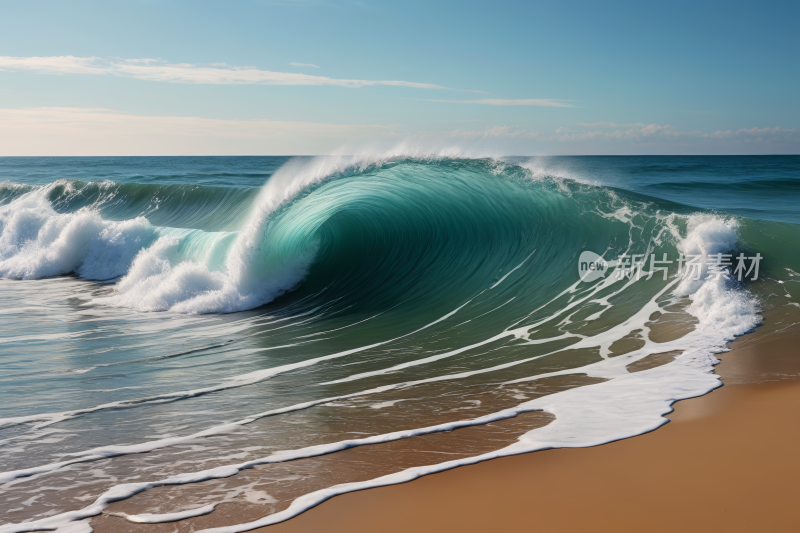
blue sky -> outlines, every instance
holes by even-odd
[[[0,1],[0,155],[315,154],[405,143],[422,146],[457,146],[478,152],[516,154],[741,153],[800,153],[800,91],[798,2],[556,2],[210,1],[129,0],[125,2],[60,0],[4,1]]]

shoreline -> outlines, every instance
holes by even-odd
[[[800,425],[786,424],[785,416],[800,417],[800,381],[776,384],[730,385],[704,397],[680,402],[670,417],[672,422],[653,432],[592,448],[562,448],[497,459],[428,476],[403,484],[340,495],[286,522],[255,530],[264,533],[402,531],[527,531],[535,528],[545,531],[675,531],[798,531],[800,518],[794,510],[800,465],[795,459],[800,436]]]
[[[730,343],[731,351],[716,355],[722,361],[715,369],[725,385],[703,396],[677,402],[667,424],[652,432],[590,448],[561,448],[496,459],[431,475],[406,483],[339,495],[283,523],[254,530],[264,533],[403,531],[517,531],[539,528],[549,531],[676,530],[787,531],[800,529],[800,516],[793,512],[795,481],[800,475],[800,463],[796,459],[796,449],[800,442],[800,424],[792,423],[800,417],[800,311],[785,308],[764,313],[764,321],[758,329]]]

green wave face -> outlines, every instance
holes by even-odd
[[[315,247],[318,253],[295,297],[299,298],[325,290],[327,299],[342,299],[348,305],[378,310],[402,301],[446,307],[495,283],[502,275],[532,254],[529,267],[537,273],[529,279],[513,279],[525,296],[537,287],[541,297],[549,295],[546,288],[577,276],[575,251],[585,246],[602,252],[615,243],[628,244],[628,224],[592,212],[599,204],[609,212],[618,201],[606,191],[591,187],[547,181],[532,182],[522,168],[499,168],[489,162],[454,161],[431,163],[405,161],[362,173],[336,178],[314,189],[276,213],[265,235],[263,251],[270,257],[289,257]]]

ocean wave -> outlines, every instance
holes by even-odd
[[[275,359],[263,358],[245,371],[226,358],[200,383],[182,380],[182,385],[128,399],[122,395],[62,411],[2,418],[0,426],[13,426],[33,442],[55,425],[116,412],[121,416],[159,406],[245,390],[270,380],[284,380],[257,410],[167,433],[158,431],[71,449],[56,462],[43,452],[40,461],[0,475],[0,481],[18,488],[26,481],[115,456],[158,451],[252,428],[257,420],[362,398],[372,408],[412,399],[420,388],[484,379],[484,390],[581,372],[595,384],[512,404],[480,416],[383,432],[364,438],[340,438],[275,453],[254,460],[183,474],[164,473],[161,480],[105,486],[85,508],[0,527],[6,532],[53,528],[97,514],[110,502],[158,486],[189,483],[233,475],[256,465],[293,460],[510,418],[527,411],[544,410],[556,416],[551,424],[525,432],[510,446],[468,458],[404,470],[364,482],[338,485],[299,496],[288,509],[252,523],[228,527],[219,531],[240,531],[284,520],[335,494],[398,482],[463,464],[551,447],[594,445],[656,429],[674,401],[702,394],[720,385],[711,368],[728,341],[758,325],[759,304],[743,284],[727,276],[683,280],[671,269],[669,279],[645,281],[611,275],[586,283],[577,278],[578,253],[591,249],[613,262],[621,254],[728,254],[764,244],[752,222],[591,183],[541,165],[455,157],[445,153],[408,155],[400,152],[377,156],[307,159],[290,162],[274,174],[260,190],[61,181],[46,186],[14,188],[0,206],[0,276],[25,280],[69,274],[87,279],[115,281],[85,300],[88,308],[183,313],[224,313],[266,306],[281,313],[248,321],[269,324],[252,335],[275,335],[274,327],[287,327],[286,339],[251,351],[281,349]],[[152,368],[202,350],[204,354],[228,341],[209,331],[208,342],[190,349],[76,366],[73,377],[127,365]],[[690,316],[693,325],[677,338],[655,340],[652,335],[660,315]],[[667,351],[673,362],[634,373],[630,366]],[[175,519],[176,513],[148,513],[128,519],[152,522]],[[617,342],[636,337],[638,345],[619,354]],[[385,318],[379,327],[347,330]],[[213,506],[199,506],[179,516],[187,517]],[[380,395],[402,390],[402,400]],[[318,320],[319,329],[297,327]],[[218,216],[228,221],[221,225],[207,222]],[[581,349],[590,356],[568,359]],[[302,396],[284,393],[302,387]],[[317,352],[304,352],[312,341]]]
[[[573,252],[564,242],[591,243],[595,249],[625,248],[630,219],[613,214],[625,212],[645,223],[664,217],[656,203],[604,187],[589,185],[502,161],[457,159],[435,155],[413,158],[392,154],[369,158],[329,158],[297,161],[277,171],[259,192],[192,187],[60,181],[22,194],[0,208],[0,276],[17,279],[30,279],[74,273],[83,278],[101,280],[119,278],[112,295],[94,299],[95,304],[131,308],[143,311],[171,311],[187,313],[225,313],[258,307],[300,287],[304,296],[327,289],[327,299],[340,294],[359,308],[387,306],[400,299],[431,301],[449,292],[470,293],[495,281],[499,272],[519,262],[536,248],[547,263],[536,264],[539,281],[555,283]],[[153,225],[154,203],[165,218],[179,218],[188,224],[201,212],[213,217],[218,209],[242,221],[235,231],[214,231]],[[111,220],[101,214],[122,216],[138,203],[134,218]]]

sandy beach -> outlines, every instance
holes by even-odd
[[[715,369],[726,385],[702,397],[676,403],[669,424],[651,433],[593,448],[548,450],[515,457],[502,458],[425,477],[408,483],[338,496],[285,523],[258,530],[267,533],[401,531],[685,531],[797,531],[800,527],[800,516],[796,511],[796,482],[800,473],[796,452],[800,439],[800,360],[797,356],[800,343],[800,310],[787,306],[766,314],[761,328],[733,342]]]

